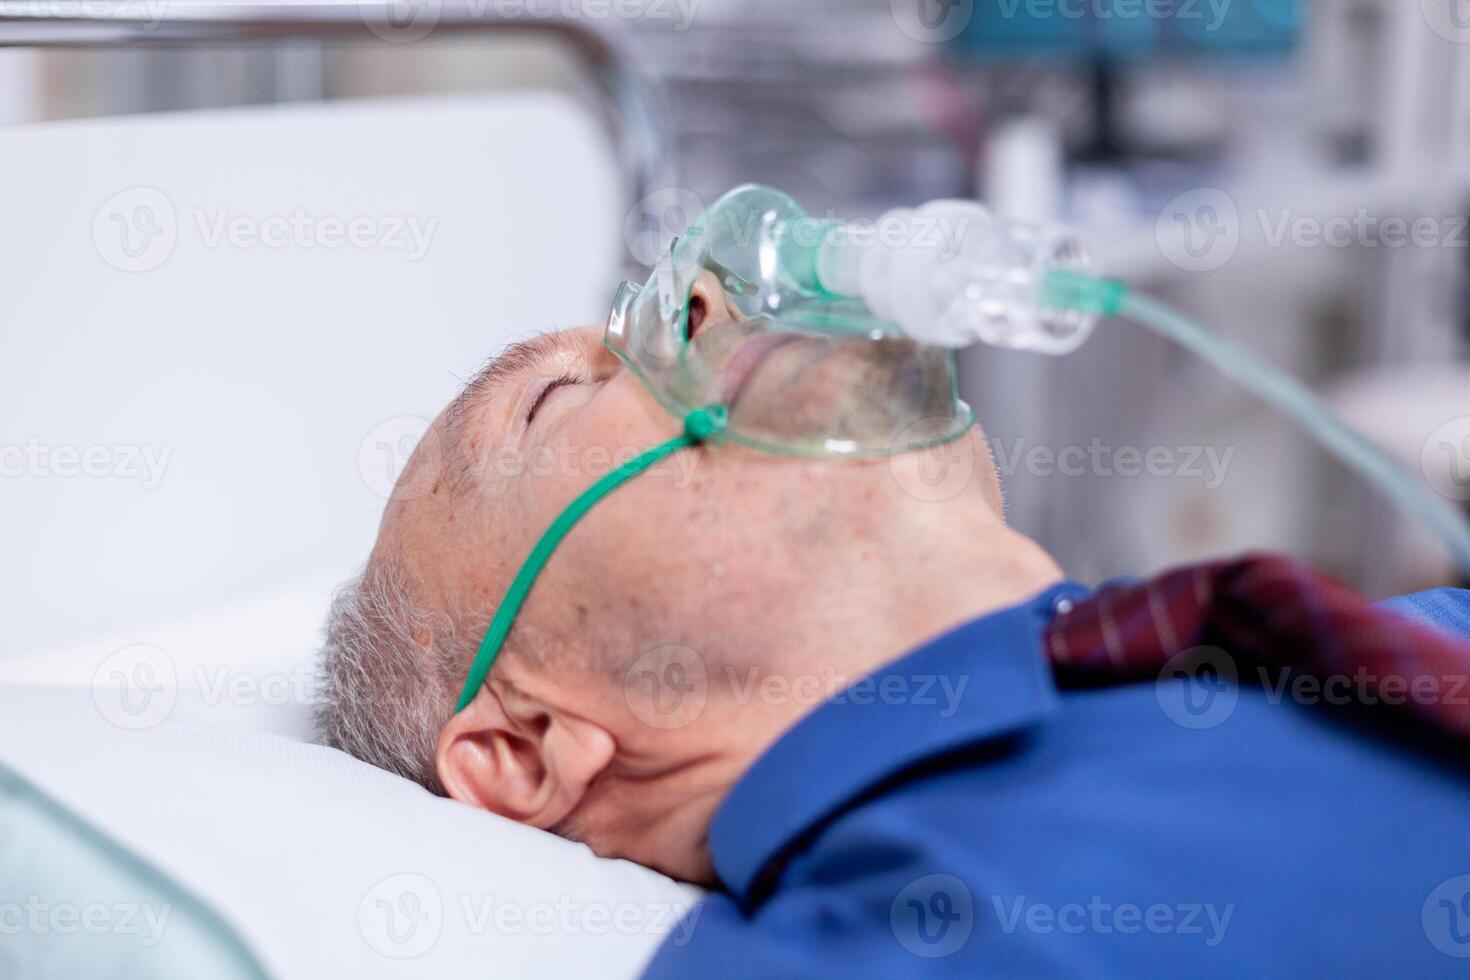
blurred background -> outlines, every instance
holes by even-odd
[[[13,175],[1,190],[0,296],[8,297],[0,381],[0,446],[10,453],[0,514],[6,545],[0,588],[22,648],[291,581],[344,574],[365,555],[394,470],[457,380],[511,336],[603,317],[618,279],[647,277],[645,264],[725,189],[752,180],[784,188],[813,212],[860,218],[939,197],[979,198],[1004,218],[1065,221],[1082,230],[1098,268],[1161,296],[1303,379],[1451,500],[1470,500],[1470,363],[1465,278],[1470,251],[1470,9],[1453,0],[498,0],[328,4],[6,1],[0,3],[0,143]],[[1011,519],[1082,581],[1142,572],[1203,556],[1263,547],[1303,556],[1377,596],[1456,581],[1442,550],[1286,424],[1200,362],[1130,324],[1106,322],[1080,352],[1062,359],[976,348],[962,354],[965,392],[993,441]],[[284,213],[433,218],[437,236],[413,262],[292,241],[266,250],[208,234],[219,210],[253,219]],[[138,480],[78,482],[34,456],[93,448],[171,450],[168,476],[145,493]],[[168,240],[162,263],[137,251]]]
[[[1393,0],[1229,0],[1144,3],[1125,0],[828,0],[801,3],[709,1],[686,37],[648,29],[650,62],[669,94],[681,183],[704,198],[745,179],[784,187],[811,208],[867,215],[933,197],[978,197],[1004,218],[1066,221],[1082,230],[1101,269],[1162,295],[1307,381],[1416,468],[1434,431],[1470,412],[1463,241],[1470,20],[1453,21],[1456,4]],[[1045,544],[1073,574],[1092,579],[1255,546],[1300,553],[1371,591],[1388,592],[1453,577],[1435,545],[1404,524],[1320,451],[1208,366],[1129,324],[1103,327],[1081,352],[1059,359],[976,348],[964,353],[967,394],[990,435],[1007,488],[1011,520]],[[1439,460],[1470,465],[1464,427],[1451,424]],[[1421,245],[1392,243],[1393,220],[1435,224]],[[1064,466],[1067,448],[1087,450],[1086,466]],[[1155,454],[1158,467],[1139,467],[1130,453]]]

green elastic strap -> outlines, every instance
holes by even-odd
[[[630,479],[644,472],[679,450],[715,439],[725,428],[728,413],[723,405],[713,404],[686,414],[683,433],[673,439],[648,450],[604,476],[583,492],[557,517],[532,550],[507,591],[489,626],[475,657],[456,706],[456,713],[462,710],[472,701],[483,684],[535,580],[558,545],[589,509]]]

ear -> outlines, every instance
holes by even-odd
[[[611,763],[617,747],[609,732],[593,722],[518,698],[512,712],[488,683],[470,705],[450,719],[441,734],[436,753],[437,774],[449,795],[457,800],[546,830],[561,822],[580,804],[593,780]]]

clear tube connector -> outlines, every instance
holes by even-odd
[[[997,221],[983,205],[972,201],[940,200],[915,208],[887,212],[874,227],[832,223],[815,254],[815,273],[820,287],[831,294],[861,299],[874,316],[897,324],[904,334],[923,343],[956,348],[982,341],[996,346],[1056,354],[1070,353],[1085,341],[1098,322],[1098,312],[1064,303],[1048,283],[1051,272],[1089,273],[1091,264],[1078,234],[1059,225],[1038,225]]]

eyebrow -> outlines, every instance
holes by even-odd
[[[559,333],[550,332],[511,344],[499,354],[489,359],[465,385],[446,410],[445,421],[450,453],[456,473],[462,478],[469,473],[468,460],[464,451],[465,443],[463,428],[465,416],[474,408],[485,404],[497,396],[514,375],[549,358],[564,346],[565,340]]]

